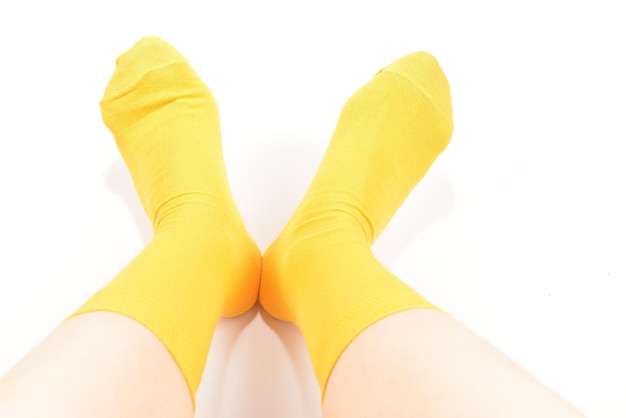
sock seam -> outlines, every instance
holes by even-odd
[[[135,86],[149,74],[153,72],[168,66],[182,64],[187,64],[193,72],[193,69],[189,66],[189,62],[183,59],[172,61],[154,66],[147,70],[141,73],[141,75],[132,81],[122,87],[116,89],[110,92],[106,92],[106,93],[101,102],[106,100],[110,97],[129,90]]]
[[[423,95],[427,97],[429,101],[434,107],[441,115],[448,124],[453,127],[453,122],[446,114],[443,110],[435,101],[430,93],[423,87],[419,84],[415,82],[408,76],[402,72],[398,71],[399,70],[386,68],[382,71],[395,74],[406,80],[415,88],[420,91]]]

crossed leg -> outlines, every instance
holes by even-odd
[[[193,415],[195,396],[205,364],[214,330],[220,316],[236,316],[249,310],[257,301],[261,259],[260,252],[247,233],[229,189],[222,154],[217,107],[211,93],[178,51],[161,39],[150,37],[141,40],[118,59],[116,69],[106,89],[101,105],[103,119],[111,131],[129,170],[144,209],[154,227],[154,235],[144,250],[109,283],[89,300],[0,381],[0,414],[3,418],[42,417],[189,417]]]
[[[551,417],[573,418],[582,416],[572,406],[530,376],[492,346],[431,304],[395,277],[374,258],[370,247],[405,198],[448,144],[452,133],[452,110],[447,79],[434,58],[422,52],[406,55],[380,71],[348,100],[343,109],[327,151],[308,191],[282,233],[264,255],[260,301],[273,316],[296,323],[304,335],[323,396],[323,409],[325,418],[431,417],[442,418]]]

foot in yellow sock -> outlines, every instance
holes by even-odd
[[[383,317],[411,308],[436,308],[385,269],[373,256],[370,247],[408,194],[425,174],[435,159],[447,146],[453,129],[451,105],[448,82],[435,59],[427,53],[421,52],[403,57],[382,70],[351,97],[345,105],[327,151],[309,190],[279,237],[264,255],[260,299],[265,309],[277,318],[294,322],[304,335],[318,381],[323,392],[335,362],[349,343],[363,330]]]
[[[150,243],[124,270],[73,315],[94,311],[112,311],[131,317],[150,329],[168,349],[178,364],[194,397],[203,371],[213,331],[220,316],[234,316],[246,311],[257,301],[260,272],[260,252],[248,235],[230,192],[223,161],[217,108],[211,93],[181,54],[170,45],[158,38],[143,38],[130,50],[118,58],[115,72],[106,89],[101,105],[103,119],[113,135],[129,170],[143,206],[153,225],[154,234]]]

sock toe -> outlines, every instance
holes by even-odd
[[[393,72],[407,79],[426,96],[430,98],[434,106],[436,106],[445,118],[452,124],[452,108],[449,83],[444,73],[436,59],[430,54],[423,51],[419,51],[405,56],[395,61],[386,67],[380,70],[378,74],[385,72]]]
[[[191,114],[197,106],[205,107],[205,122],[209,122],[218,128],[217,109],[212,94],[208,88],[195,72],[183,55],[169,43],[157,37],[147,37],[140,40],[129,50],[117,58],[115,71],[105,89],[103,97],[100,103],[102,118],[117,140],[121,132],[134,124],[140,119],[146,117],[159,118],[158,109],[176,102],[179,108],[187,107]],[[163,126],[168,120],[155,121],[153,126]],[[201,118],[193,120],[193,123],[202,123]],[[118,146],[125,147],[118,140]]]
[[[157,68],[170,64],[188,62],[186,58],[174,47],[159,37],[154,36],[150,36],[141,39],[130,49],[126,52],[120,55],[116,60],[116,67],[115,72],[106,88],[104,96],[108,97],[121,90],[124,90],[147,73]]]

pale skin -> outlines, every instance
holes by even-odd
[[[582,418],[582,414],[551,390],[536,380],[493,346],[448,315],[438,311],[426,309],[413,309],[390,316],[374,324],[363,332],[349,345],[336,364],[327,387],[323,409],[325,418],[354,417],[370,418],[379,417],[494,418],[498,417],[517,418]]]
[[[33,418],[37,417],[58,418],[90,417],[97,418],[113,417],[126,418],[193,418],[192,400],[184,378],[173,358],[159,340],[147,329],[136,321],[118,314],[106,312],[94,312],[77,316],[63,323],[0,380],[0,415],[4,418]]]
[[[429,309],[414,309],[384,318],[363,331],[344,351],[331,374],[324,399],[323,414],[325,418],[377,417],[482,418],[519,417],[582,418],[582,414],[566,401],[532,377],[490,344],[446,314]],[[191,397],[183,376],[174,360],[158,339],[148,330],[132,319],[114,313],[97,312],[84,314],[66,321],[0,380],[0,416],[7,418],[47,417],[52,418],[114,417],[119,418],[190,418],[194,416]]]

